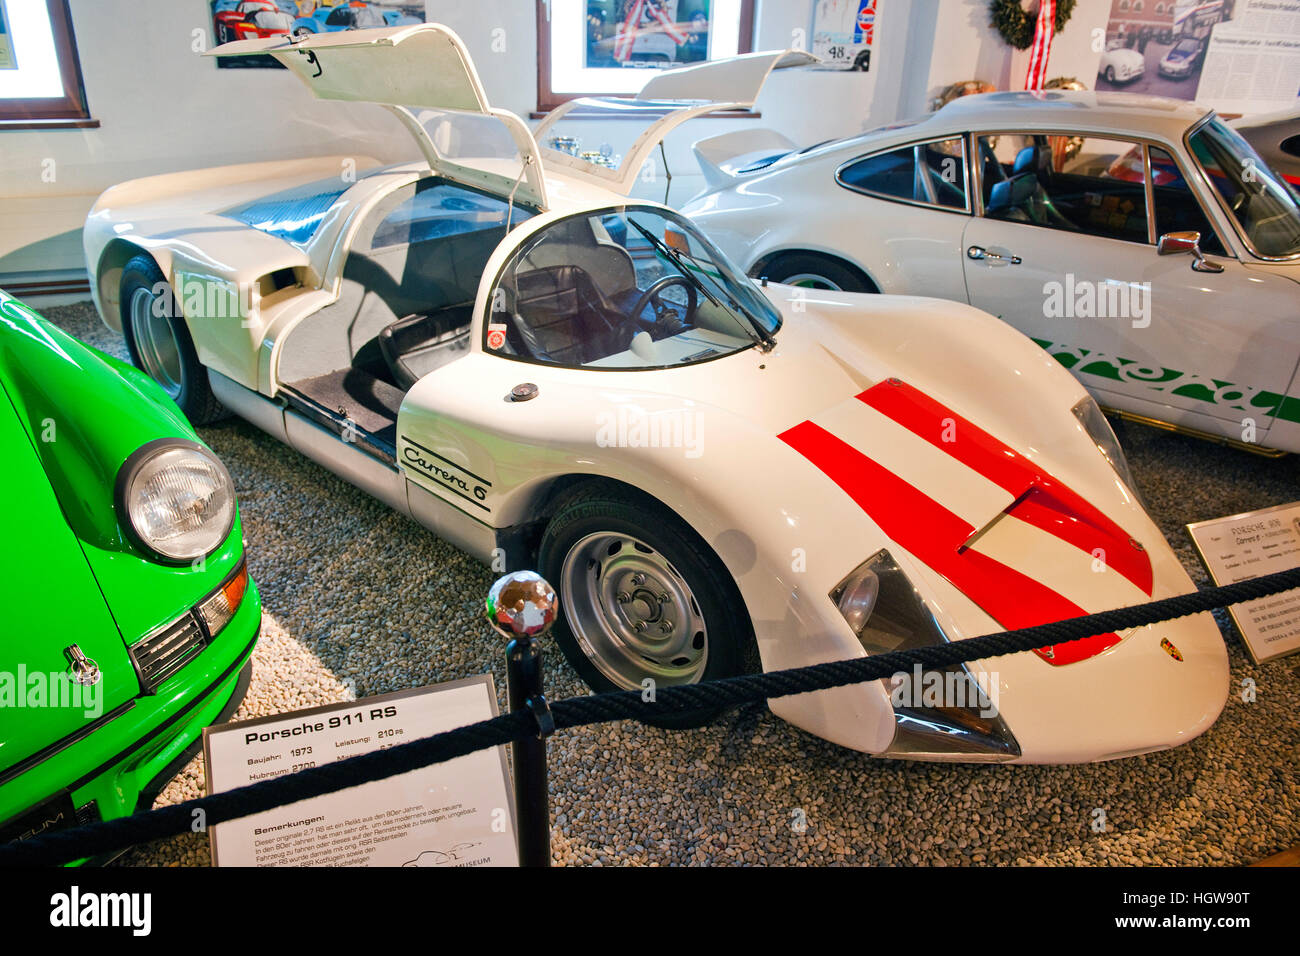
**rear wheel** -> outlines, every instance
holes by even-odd
[[[132,362],[162,387],[194,425],[204,425],[224,417],[224,408],[212,393],[206,368],[199,362],[188,328],[163,274],[151,256],[142,254],[131,259],[123,269],[120,300],[122,327]]]
[[[771,281],[807,288],[851,292],[878,292],[877,288],[853,269],[831,258],[813,253],[790,253],[781,255],[769,262],[761,272]]]
[[[553,632],[565,656],[587,684],[597,691],[644,690],[649,679],[656,688],[738,675],[756,667],[752,627],[735,582],[708,545],[673,512],[613,486],[582,491],[561,506],[545,530],[539,552],[540,571],[558,589],[563,607]],[[723,707],[669,716],[652,722],[664,727],[693,727],[712,721]]]

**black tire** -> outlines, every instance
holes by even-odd
[[[1113,85],[1115,84],[1115,71],[1113,66],[1108,66],[1105,71],[1105,78],[1107,82]]]
[[[225,417],[227,412],[211,391],[207,370],[199,361],[191,336],[174,295],[159,296],[155,291],[166,284],[166,279],[153,258],[145,253],[130,259],[123,270],[120,291],[120,310],[123,333],[132,363],[157,381],[167,391],[193,425],[206,425]],[[132,316],[132,303],[138,294],[148,293],[152,300],[151,306],[170,329],[174,341],[179,381],[169,382],[150,368],[150,364],[143,355]]]
[[[793,278],[798,284],[802,277],[820,277],[826,284],[812,288],[834,288],[844,292],[875,293],[880,291],[859,273],[843,264],[829,257],[815,253],[794,252],[782,254],[770,261],[759,272],[773,282],[785,282]]]
[[[557,589],[563,607],[551,632],[570,664],[593,690],[600,692],[630,689],[636,678],[616,684],[587,654],[570,620],[583,597],[564,593],[566,557],[592,535],[631,535],[662,556],[688,585],[704,624],[706,653],[702,671],[686,684],[755,672],[760,668],[751,622],[735,582],[707,543],[676,514],[625,489],[601,483],[580,491],[561,504],[544,531],[540,544],[538,565],[543,576]],[[717,707],[647,721],[656,726],[675,729],[701,726],[713,720],[727,708]],[[668,686],[656,680],[656,687]]]

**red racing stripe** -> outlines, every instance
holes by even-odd
[[[1018,500],[1007,512],[1091,554],[1101,549],[1106,564],[1150,596],[1153,588],[1153,572],[1149,556],[1137,540],[1092,504],[1012,448],[913,387],[896,379],[888,379],[859,394],[857,398],[1011,493]]]
[[[975,550],[959,550],[975,529],[967,522],[829,432],[808,420],[780,434],[779,438],[828,476],[879,525],[884,533],[948,580],[1005,628],[1025,627],[1086,614],[1081,608],[1035,580]],[[1118,643],[1121,638],[1111,633],[1038,650],[1039,657],[1060,666],[1091,657]]]

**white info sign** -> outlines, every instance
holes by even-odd
[[[1300,567],[1300,502],[1188,525],[1194,543],[1215,585],[1226,585],[1272,573]],[[1229,609],[1255,663],[1300,651],[1300,588],[1256,600],[1232,605]]]
[[[218,866],[514,866],[519,864],[504,747],[496,747],[402,774],[213,826],[210,835],[213,863]],[[203,733],[208,792],[221,792],[360,754],[386,748],[493,717],[498,711],[491,674],[478,677],[259,719],[210,727]]]

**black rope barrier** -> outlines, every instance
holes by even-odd
[[[937,645],[791,669],[657,689],[653,701],[643,700],[641,691],[625,691],[565,699],[550,705],[556,729],[569,729],[613,720],[659,718],[671,714],[739,705],[886,678],[919,665],[928,670],[1016,653],[1162,622],[1300,588],[1300,568],[1134,606]],[[538,719],[530,712],[512,712],[481,722],[280,777],[129,816],[45,834],[24,841],[0,846],[0,865],[50,865],[99,856],[130,846],[188,832],[362,784],[380,780],[485,749],[539,735]]]

